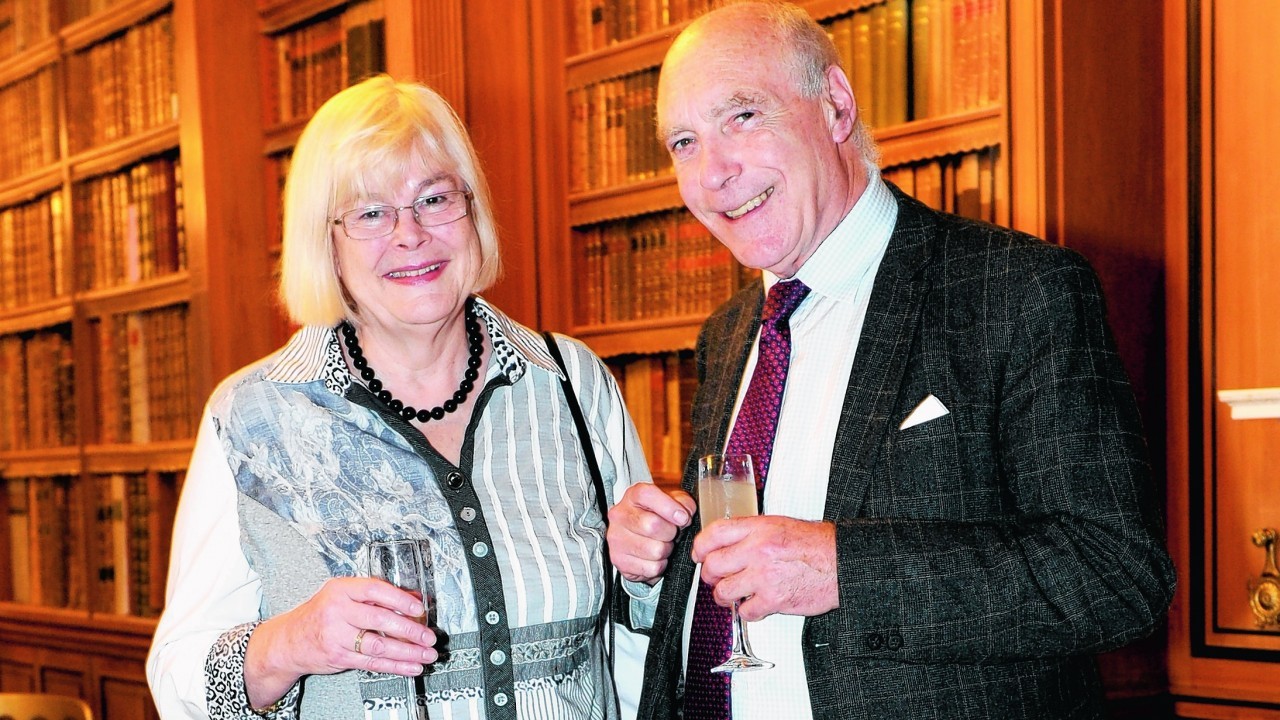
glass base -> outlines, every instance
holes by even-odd
[[[774,663],[750,655],[740,654],[734,654],[720,665],[710,669],[710,673],[729,673],[774,668]]]

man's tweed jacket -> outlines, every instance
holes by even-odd
[[[894,188],[900,214],[875,282],[844,401],[830,474],[824,519],[836,523],[840,608],[805,622],[802,641],[812,707],[816,718],[987,718],[1040,720],[1100,716],[1101,693],[1092,654],[1119,646],[1154,630],[1171,600],[1176,575],[1167,554],[1135,401],[1106,323],[1099,282],[1085,261],[1073,252],[1016,232],[935,212]],[[741,375],[758,327],[763,296],[758,284],[737,294],[706,322],[696,347],[700,384],[693,407],[693,444],[682,482],[693,493],[696,457],[722,448]],[[681,633],[694,568],[689,555],[697,523],[679,536],[663,584],[648,655],[640,718],[675,718],[680,709]],[[939,398],[951,413],[902,431],[899,423],[930,393]],[[785,481],[786,468],[773,468],[775,482]]]

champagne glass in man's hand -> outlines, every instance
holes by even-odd
[[[758,514],[757,489],[751,455],[710,455],[700,458],[698,464],[698,479],[699,510],[704,530],[718,520],[726,518],[754,516]],[[738,613],[739,600],[734,600],[732,607],[732,643],[730,656],[724,663],[710,669],[714,673],[773,668],[775,664],[752,655],[745,626]]]

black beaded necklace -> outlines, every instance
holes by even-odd
[[[465,323],[469,345],[469,357],[463,379],[451,399],[430,410],[418,410],[393,397],[376,375],[361,350],[355,329],[349,322],[344,321],[340,326],[344,341],[353,365],[358,371],[372,393],[389,409],[407,421],[417,420],[423,424],[431,420],[441,420],[446,414],[454,412],[466,399],[478,378],[483,350],[483,337],[480,331],[480,324],[474,313],[470,298],[465,306]]]

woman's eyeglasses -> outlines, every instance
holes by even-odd
[[[373,240],[389,235],[396,230],[401,210],[410,210],[417,224],[424,228],[449,224],[468,215],[472,195],[470,191],[456,190],[421,196],[408,206],[396,206],[384,204],[374,204],[346,212],[331,221],[333,225],[341,226],[348,237],[354,240]]]

